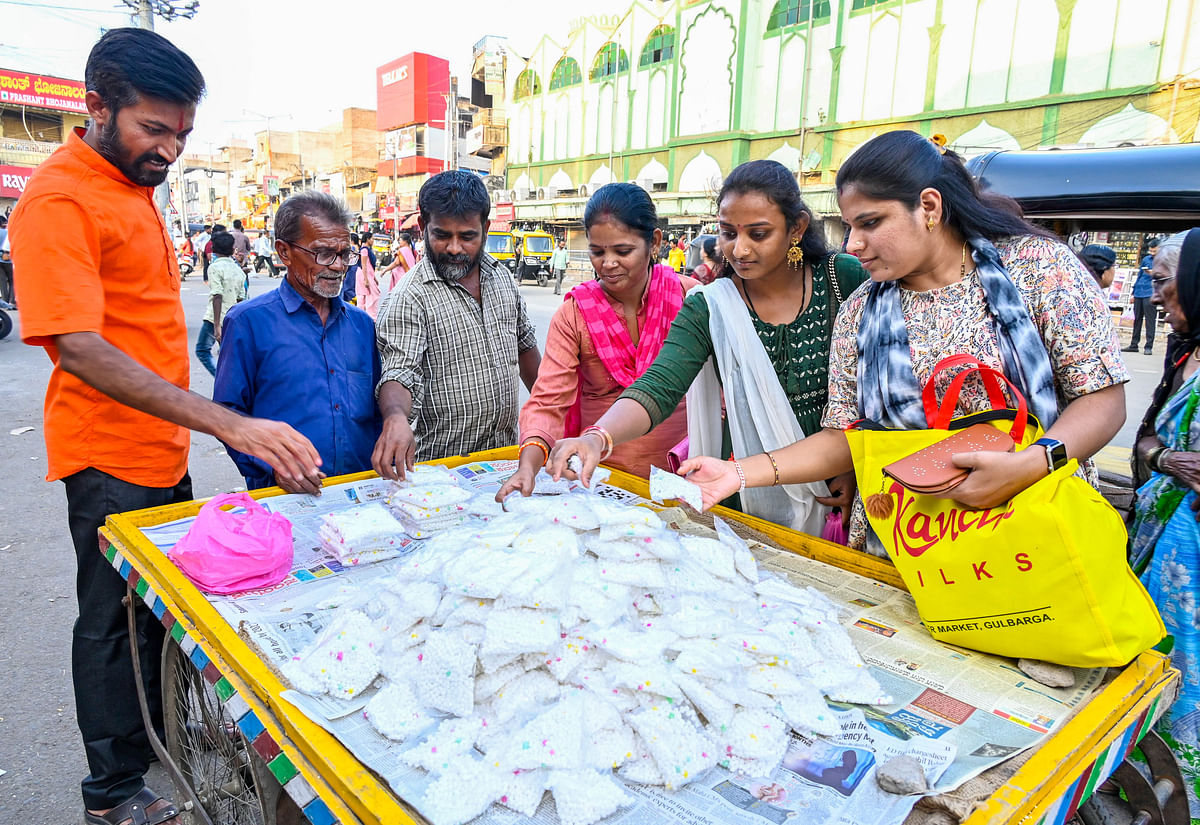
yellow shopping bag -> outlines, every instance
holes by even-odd
[[[1073,460],[994,510],[972,510],[952,500],[912,492],[884,474],[882,468],[946,437],[952,432],[983,421],[1009,432],[1019,451],[1043,436],[1040,424],[1027,411],[1024,398],[1002,373],[959,355],[939,363],[925,389],[924,399],[930,430],[892,431],[869,422],[859,422],[847,432],[860,492],[868,502],[868,521],[908,586],[926,628],[939,641],[1004,656],[1033,658],[1076,667],[1121,666],[1162,639],[1166,632],[1155,605],[1126,562],[1126,526],[1116,511],[1091,485],[1074,474],[1078,465]],[[973,374],[983,381],[995,409],[951,420],[963,383]],[[945,369],[967,366],[951,383],[940,405],[934,398],[934,378]],[[1016,402],[1016,409],[1008,409],[1000,385],[1004,384]]]

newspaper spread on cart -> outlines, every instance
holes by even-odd
[[[652,786],[624,783],[635,803],[603,821],[700,825],[781,822],[794,818],[851,825],[899,825],[909,813],[918,797],[885,794],[874,781],[875,768],[897,754],[916,757],[934,783],[929,792],[944,793],[1011,756],[1033,746],[1060,727],[1099,686],[1104,671],[1077,669],[1075,687],[1055,690],[1032,681],[1007,660],[938,643],[923,629],[912,598],[903,590],[755,541],[750,546],[760,565],[802,587],[810,586],[846,608],[844,623],[863,660],[893,703],[884,707],[830,703],[840,730],[836,736],[793,735],[784,760],[771,776],[745,777],[716,766],[700,780],[673,792]],[[275,587],[235,595],[208,597],[213,606],[274,668],[281,668],[320,635],[334,607],[392,575],[388,561],[345,568],[324,549],[318,536],[324,515],[384,498],[389,482],[372,479],[327,487],[322,496],[284,495],[262,500],[267,509],[286,515],[293,523],[295,555],[293,572]],[[394,746],[362,717],[369,692],[354,703],[287,690],[283,697],[333,734],[404,799],[420,799],[431,780],[423,770],[404,765]],[[512,460],[463,465],[454,470],[464,485],[483,491],[495,491],[516,466]],[[141,529],[164,552],[187,532],[191,518]],[[596,493],[631,506],[646,500],[615,486],[598,485]],[[514,812],[495,806],[476,820],[487,825],[514,822]],[[708,531],[673,509],[663,519],[697,532]],[[551,797],[546,795],[534,821],[557,822]]]

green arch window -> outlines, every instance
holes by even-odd
[[[542,92],[540,81],[535,71],[531,69],[526,69],[518,75],[514,91],[514,100],[519,100]]]
[[[661,25],[652,30],[643,47],[640,55],[639,66],[644,68],[653,65],[671,60],[675,55],[676,34],[675,30],[669,26]]]
[[[807,23],[810,13],[813,20],[825,20],[829,19],[831,12],[829,0],[779,0],[774,5],[766,27],[768,32],[779,30],[798,23]]]
[[[620,71],[627,71],[629,67],[629,61],[627,53],[617,43],[609,41],[597,53],[590,72],[590,79],[596,81],[616,74]]]
[[[562,57],[553,69],[549,88],[552,91],[573,86],[582,83],[582,73],[578,63],[573,57]]]

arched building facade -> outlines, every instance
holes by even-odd
[[[680,220],[711,213],[713,187],[730,168],[748,159],[772,157],[793,168],[817,210],[837,210],[829,188],[845,156],[871,136],[897,127],[946,136],[950,146],[968,155],[988,149],[1194,141],[1200,101],[1200,37],[1186,37],[1190,0],[782,0],[746,3],[729,0],[681,0],[652,4],[635,0],[622,15],[579,18],[561,40],[545,35],[527,60],[510,62],[508,188],[514,192],[518,218],[547,219],[582,211],[562,203],[538,205],[539,190],[559,201],[581,200],[579,187],[604,179],[643,182],[653,192],[662,214]],[[574,182],[565,189],[550,184],[553,177]]]

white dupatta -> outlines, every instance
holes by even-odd
[[[738,459],[769,451],[774,451],[803,439],[804,435],[736,287],[729,278],[693,288],[702,292],[709,309],[709,324],[714,356],[709,358],[687,392],[687,413],[689,436],[689,458],[704,455],[722,458],[722,388],[734,455]],[[741,495],[742,511],[766,520],[820,538],[829,509],[815,500],[814,496],[829,496],[828,486],[823,482],[746,489]]]

